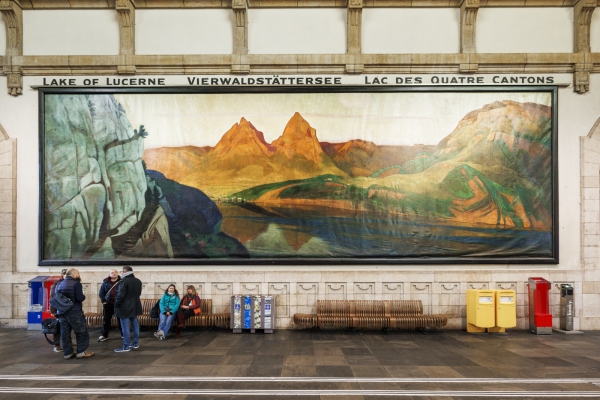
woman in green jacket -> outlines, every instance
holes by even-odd
[[[159,303],[160,313],[158,330],[153,335],[160,340],[165,340],[165,337],[169,330],[179,307],[180,301],[178,293],[175,287],[172,283],[166,290]]]

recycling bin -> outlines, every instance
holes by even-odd
[[[51,276],[46,279],[42,282],[43,292],[42,315],[42,320],[44,320],[51,317],[50,308],[50,291],[53,284],[60,280],[63,276]]]
[[[512,328],[517,325],[516,316],[516,292],[513,290],[495,290],[495,306],[496,310],[495,315],[495,327],[490,329],[490,331],[499,332],[505,332],[505,328]]]
[[[236,295],[231,297],[230,311],[231,310],[230,326],[234,333],[240,333],[244,330],[250,330],[251,333],[255,333],[257,329],[262,329],[266,333],[272,333],[275,326],[275,297],[268,295],[264,296],[254,295]]]
[[[230,327],[234,333],[240,333],[242,330],[242,295],[236,295],[231,297],[230,322]]]
[[[471,289],[467,291],[467,332],[473,333],[476,332],[485,332],[487,328],[491,328],[495,326],[495,294],[493,290],[481,290]]]
[[[275,302],[273,296],[266,295],[263,299],[264,299],[262,308],[263,310],[263,328],[265,333],[272,333],[275,326],[275,306],[274,308]]]
[[[529,315],[529,329],[532,333],[539,334],[552,334],[552,315],[549,311],[549,292],[551,283],[543,278],[539,277],[533,277],[528,279],[528,293],[529,305],[528,309]]]
[[[27,318],[28,330],[41,330],[42,314],[44,306],[44,291],[43,282],[50,276],[38,276],[28,281],[28,307]]]
[[[572,331],[573,329],[574,306],[573,297],[574,292],[573,287],[569,284],[561,284],[560,312],[560,329],[566,331]]]

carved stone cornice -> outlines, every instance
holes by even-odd
[[[477,15],[480,5],[479,0],[463,0],[460,9],[460,19],[461,23],[460,30],[460,53],[476,53],[476,48],[475,44],[476,36],[476,23]]]
[[[15,96],[22,94],[22,71],[20,66],[13,65],[14,63],[13,58],[22,56],[23,52],[23,26],[22,9],[20,3],[14,0],[2,0],[0,3],[0,11],[5,21],[6,33],[6,51],[2,68],[3,73],[7,76],[7,90],[10,95]]]
[[[596,0],[580,0],[575,3],[574,8],[574,51],[578,53],[588,53],[591,51],[590,40],[590,27],[593,13],[596,7]]]
[[[574,91],[579,94],[583,94],[589,92],[590,80],[590,73],[593,68],[593,64],[591,61],[591,57],[590,53],[583,53],[583,62],[576,63],[574,69],[573,81]]]

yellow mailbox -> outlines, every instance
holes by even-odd
[[[490,328],[495,326],[495,295],[493,290],[479,290],[471,289],[467,291],[467,332],[485,332],[486,328]]]
[[[505,332],[505,328],[512,328],[516,326],[516,292],[513,290],[495,290],[495,305],[496,309],[495,322],[496,327],[488,330],[495,332]]]

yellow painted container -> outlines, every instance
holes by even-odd
[[[504,328],[512,328],[516,326],[516,292],[513,290],[496,290],[495,293],[496,321],[495,323],[497,327]]]
[[[494,290],[479,290],[471,289],[467,291],[467,332],[484,332],[486,328],[490,328],[495,326],[495,297]]]

